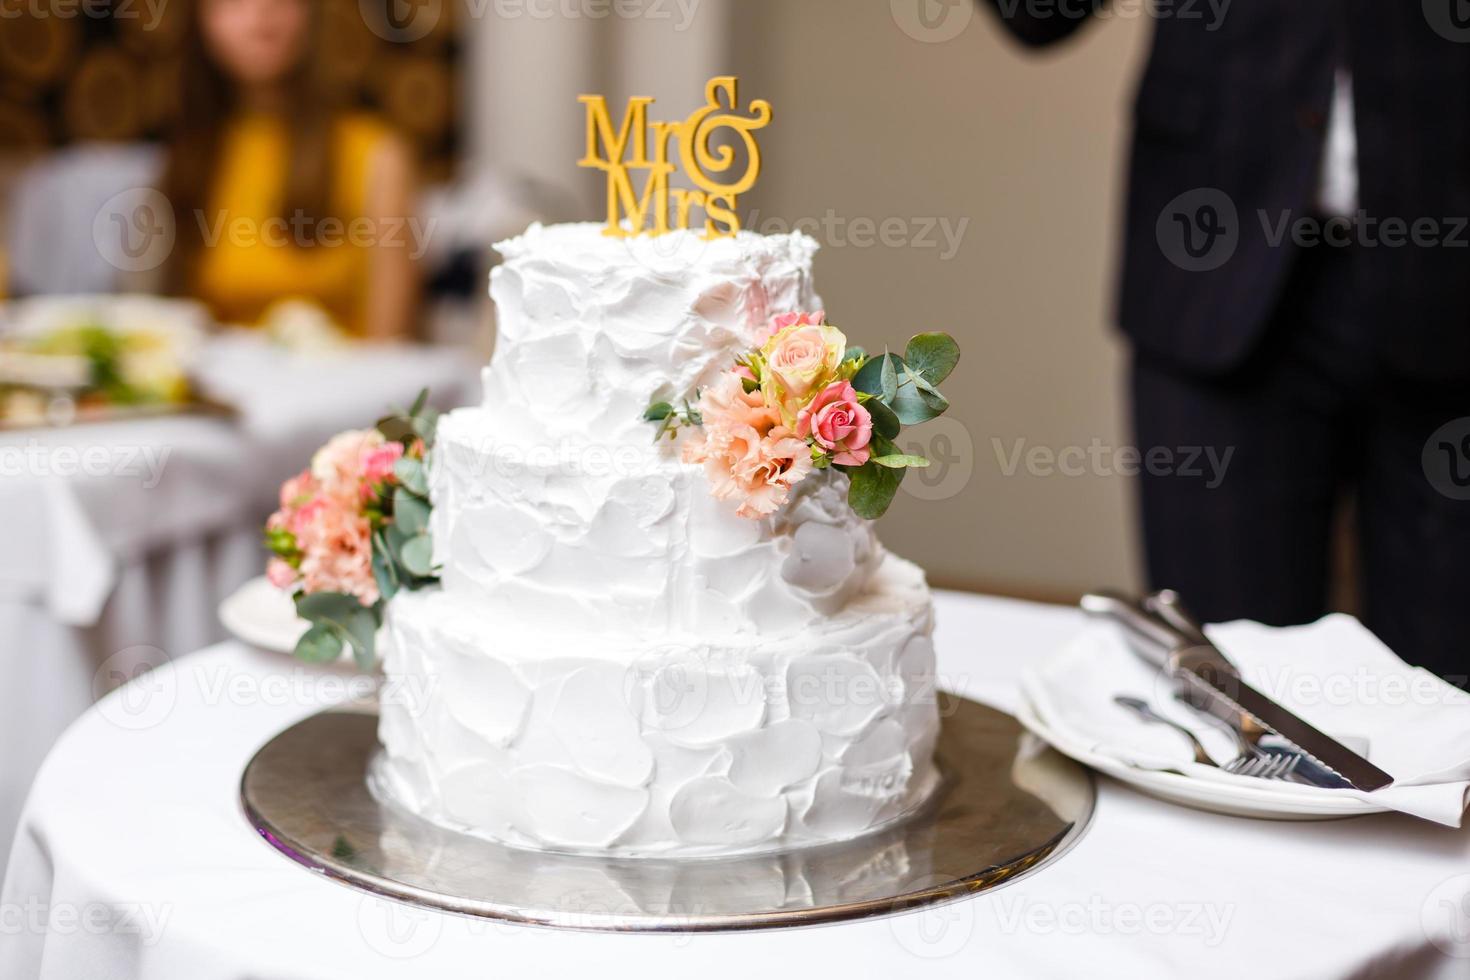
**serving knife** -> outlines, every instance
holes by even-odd
[[[1159,593],[1141,600],[1107,590],[1084,596],[1080,605],[1089,614],[1110,620],[1121,626],[1132,650],[1178,684],[1180,697],[1193,707],[1248,733],[1254,727],[1272,732],[1315,764],[1294,775],[1315,785],[1337,788],[1351,787],[1367,793],[1391,785],[1393,778],[1358,754],[1323,733],[1243,681],[1237,669],[1209,639],[1172,593]]]

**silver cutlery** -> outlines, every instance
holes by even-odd
[[[1392,784],[1392,777],[1336,740],[1329,737],[1244,682],[1233,664],[1211,643],[1174,594],[1164,591],[1140,600],[1109,591],[1085,595],[1080,604],[1089,614],[1118,623],[1135,653],[1176,681],[1179,696],[1190,706],[1230,726],[1253,745],[1259,742],[1262,733],[1271,732],[1301,758],[1288,774],[1295,781],[1333,788],[1353,787],[1367,792]]]
[[[1116,695],[1113,701],[1147,722],[1161,724],[1171,728],[1185,737],[1192,747],[1195,762],[1237,775],[1268,779],[1285,779],[1293,773],[1301,758],[1291,754],[1279,754],[1252,748],[1242,741],[1239,754],[1222,766],[1212,759],[1199,739],[1190,729],[1158,713],[1143,699],[1126,695]]]

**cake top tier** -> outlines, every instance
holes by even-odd
[[[524,433],[527,439],[648,443],[650,433],[641,416],[651,401],[690,399],[754,342],[773,315],[821,306],[812,286],[811,263],[818,244],[804,234],[763,235],[750,232],[708,241],[692,230],[621,239],[605,235],[600,224],[533,225],[525,234],[497,245],[505,261],[493,271],[491,291],[498,313],[498,344],[485,378],[485,406],[503,420],[505,430]]]

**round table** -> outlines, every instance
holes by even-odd
[[[1058,862],[989,895],[894,917],[805,930],[693,935],[611,935],[519,927],[407,908],[353,890],[300,869],[250,832],[237,801],[241,769],[263,742],[293,722],[366,690],[360,678],[229,643],[183,658],[132,682],[95,706],[60,738],[37,777],[0,893],[0,977],[48,980],[326,980],[386,977],[647,976],[748,977],[765,969],[838,977],[891,976],[1322,977],[1465,977],[1470,965],[1470,830],[1451,830],[1395,814],[1324,823],[1293,824],[1239,819],[1182,809],[1102,779],[1093,826]],[[969,595],[940,594],[938,646],[943,685],[1003,709],[1014,704],[1016,677],[1027,659],[1053,649],[1081,624],[1074,611]]]

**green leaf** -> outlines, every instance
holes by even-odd
[[[408,538],[423,533],[427,528],[431,510],[427,502],[413,494],[406,487],[400,487],[395,490],[393,498],[394,506],[394,525]]]
[[[932,413],[931,417],[936,417],[944,413],[950,405],[941,393],[920,375],[913,371],[910,366],[905,365],[905,380],[912,385],[918,398]]]
[[[884,365],[891,360],[895,369],[902,367],[902,360],[897,354],[886,353],[881,356],[868,359],[854,377],[852,383],[856,390],[876,396],[882,394],[882,375],[885,369]]]
[[[662,421],[666,419],[675,412],[672,405],[666,402],[657,402],[649,406],[644,415],[644,421]]]
[[[420,415],[424,411],[429,395],[429,390],[426,386],[418,394],[408,414],[412,416]]]
[[[343,642],[338,633],[328,624],[314,624],[298,640],[293,652],[295,657],[307,663],[329,663],[338,659],[343,651]]]
[[[375,580],[384,600],[389,600],[397,593],[401,584],[393,557],[393,551],[389,546],[386,534],[381,531],[374,533],[372,541],[371,564]]]
[[[879,435],[890,439],[895,438],[900,434],[901,424],[897,415],[882,401],[876,398],[871,398],[864,403],[864,407],[872,417],[874,429]]]
[[[421,534],[406,541],[398,553],[398,559],[409,572],[418,578],[427,578],[433,576],[432,543],[428,536]]]
[[[844,356],[844,361],[862,361],[867,358],[867,354],[864,348],[860,346],[852,346],[847,348],[846,352]]]
[[[324,626],[333,632],[341,645],[350,645],[360,667],[370,669],[375,659],[375,644],[380,605],[372,608],[364,607],[356,597],[340,593],[314,593],[297,596],[296,607],[298,615],[318,626]]]
[[[881,395],[884,402],[891,404],[897,395],[898,385],[897,370],[894,359],[886,356],[887,351],[881,361],[880,379]]]
[[[920,333],[909,340],[905,353],[905,361],[910,365],[932,385],[939,385],[952,373],[960,358],[960,347],[950,335],[940,332]]]
[[[850,479],[849,504],[860,518],[874,521],[884,514],[893,500],[905,473],[904,469],[892,469],[877,465],[870,461],[862,466],[848,469]]]
[[[922,456],[903,454],[891,454],[889,455],[869,457],[871,462],[879,466],[895,469],[912,468],[922,468],[930,465],[930,461]]]
[[[415,495],[425,498],[428,494],[427,472],[422,462],[409,456],[398,459],[394,466],[394,475],[402,485]]]

